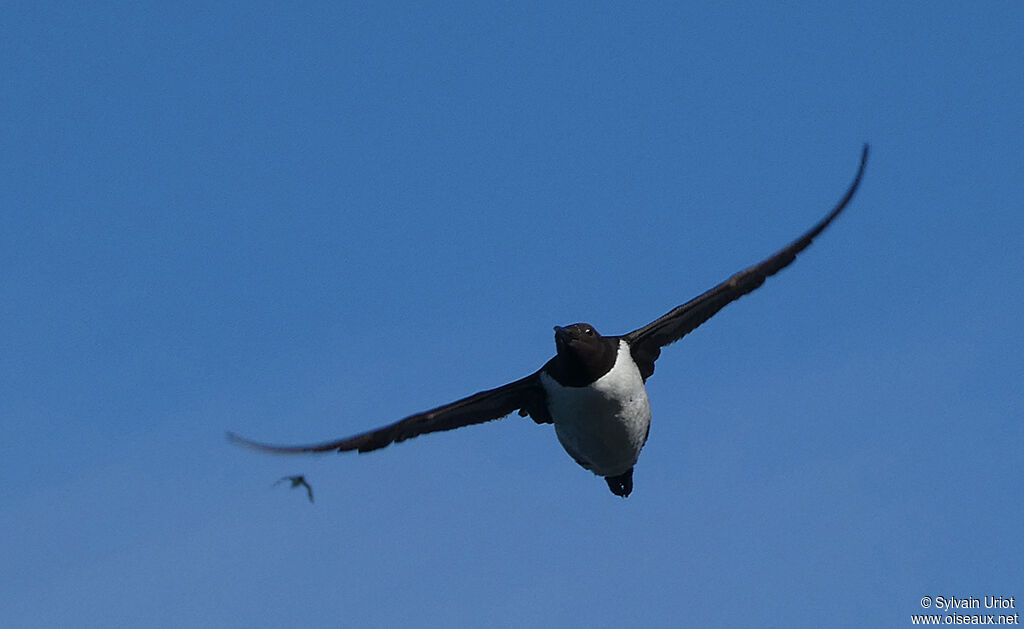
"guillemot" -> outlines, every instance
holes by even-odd
[[[760,287],[766,279],[789,265],[846,207],[857,190],[865,170],[869,150],[865,144],[856,175],[838,204],[820,221],[787,246],[757,264],[735,274],[723,282],[638,329],[620,336],[603,336],[590,324],[578,323],[564,327],[555,326],[556,355],[534,373],[515,381],[406,418],[386,426],[343,439],[310,445],[280,446],[257,442],[228,433],[230,440],[261,451],[286,454],[356,451],[365,453],[421,435],[499,419],[514,412],[532,418],[537,424],[552,423],[561,445],[578,464],[605,479],[612,493],[625,498],[631,494],[633,470],[649,433],[651,414],[645,384],[652,374],[662,348],[675,342],[705,322],[726,305]]]

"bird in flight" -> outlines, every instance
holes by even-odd
[[[603,336],[588,322],[554,327],[556,354],[534,373],[515,381],[406,418],[386,426],[342,439],[309,445],[281,446],[255,442],[228,432],[229,440],[264,452],[290,454],[356,451],[364,453],[428,433],[443,431],[499,419],[515,412],[540,424],[551,423],[564,450],[582,467],[605,479],[612,493],[625,498],[632,492],[634,467],[648,436],[651,416],[645,382],[653,373],[662,348],[680,340],[731,302],[759,288],[767,278],[789,265],[847,206],[861,182],[869,152],[865,144],[856,175],[838,204],[820,221],[788,245],[757,264],[735,274],[723,282],[651,322],[622,336]],[[300,477],[293,477],[293,487],[305,481]]]
[[[309,501],[312,503],[314,502],[313,491],[311,487],[303,475],[297,475],[293,476],[287,476],[283,477],[274,483],[274,487],[285,481],[289,481],[292,489],[302,486],[306,489]]]

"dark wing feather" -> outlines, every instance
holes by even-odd
[[[484,391],[443,406],[410,416],[384,427],[343,439],[318,444],[294,446],[279,446],[256,442],[241,437],[233,433],[228,433],[229,440],[242,445],[267,452],[289,454],[353,451],[368,452],[427,433],[449,430],[502,418],[517,410],[524,416],[529,414],[538,422],[548,421],[543,389],[539,384],[538,372],[524,378],[500,387]]]
[[[869,149],[865,144],[855,178],[843,197],[831,212],[817,224],[789,245],[763,261],[736,274],[703,294],[676,308],[651,323],[622,337],[630,344],[634,360],[638,365],[644,380],[654,373],[654,363],[660,354],[660,348],[675,342],[698,327],[731,302],[753,291],[763,284],[765,280],[787,266],[842,212],[857,190],[866,166]]]

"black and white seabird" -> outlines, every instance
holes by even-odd
[[[761,262],[738,273],[718,285],[642,327],[620,336],[602,336],[591,324],[581,323],[555,328],[556,355],[535,372],[514,382],[408,417],[387,426],[347,438],[318,444],[295,446],[279,446],[253,442],[229,432],[229,439],[255,449],[275,453],[316,453],[354,450],[365,453],[427,433],[448,430],[498,419],[517,411],[520,416],[529,416],[537,423],[552,423],[561,445],[578,464],[605,479],[612,493],[625,498],[631,493],[633,468],[648,437],[651,413],[644,382],[653,374],[661,349],[691,332],[731,302],[759,288],[767,278],[789,265],[846,207],[859,186],[869,153],[865,144],[855,178],[837,205],[818,223],[786,247]]]

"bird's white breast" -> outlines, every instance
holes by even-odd
[[[647,437],[650,421],[650,407],[642,378],[625,341],[620,340],[615,363],[610,371],[591,384],[583,387],[564,387],[542,371],[541,377],[547,396],[547,403],[559,440],[567,452],[584,467],[601,476],[615,476],[626,472],[635,464]]]

